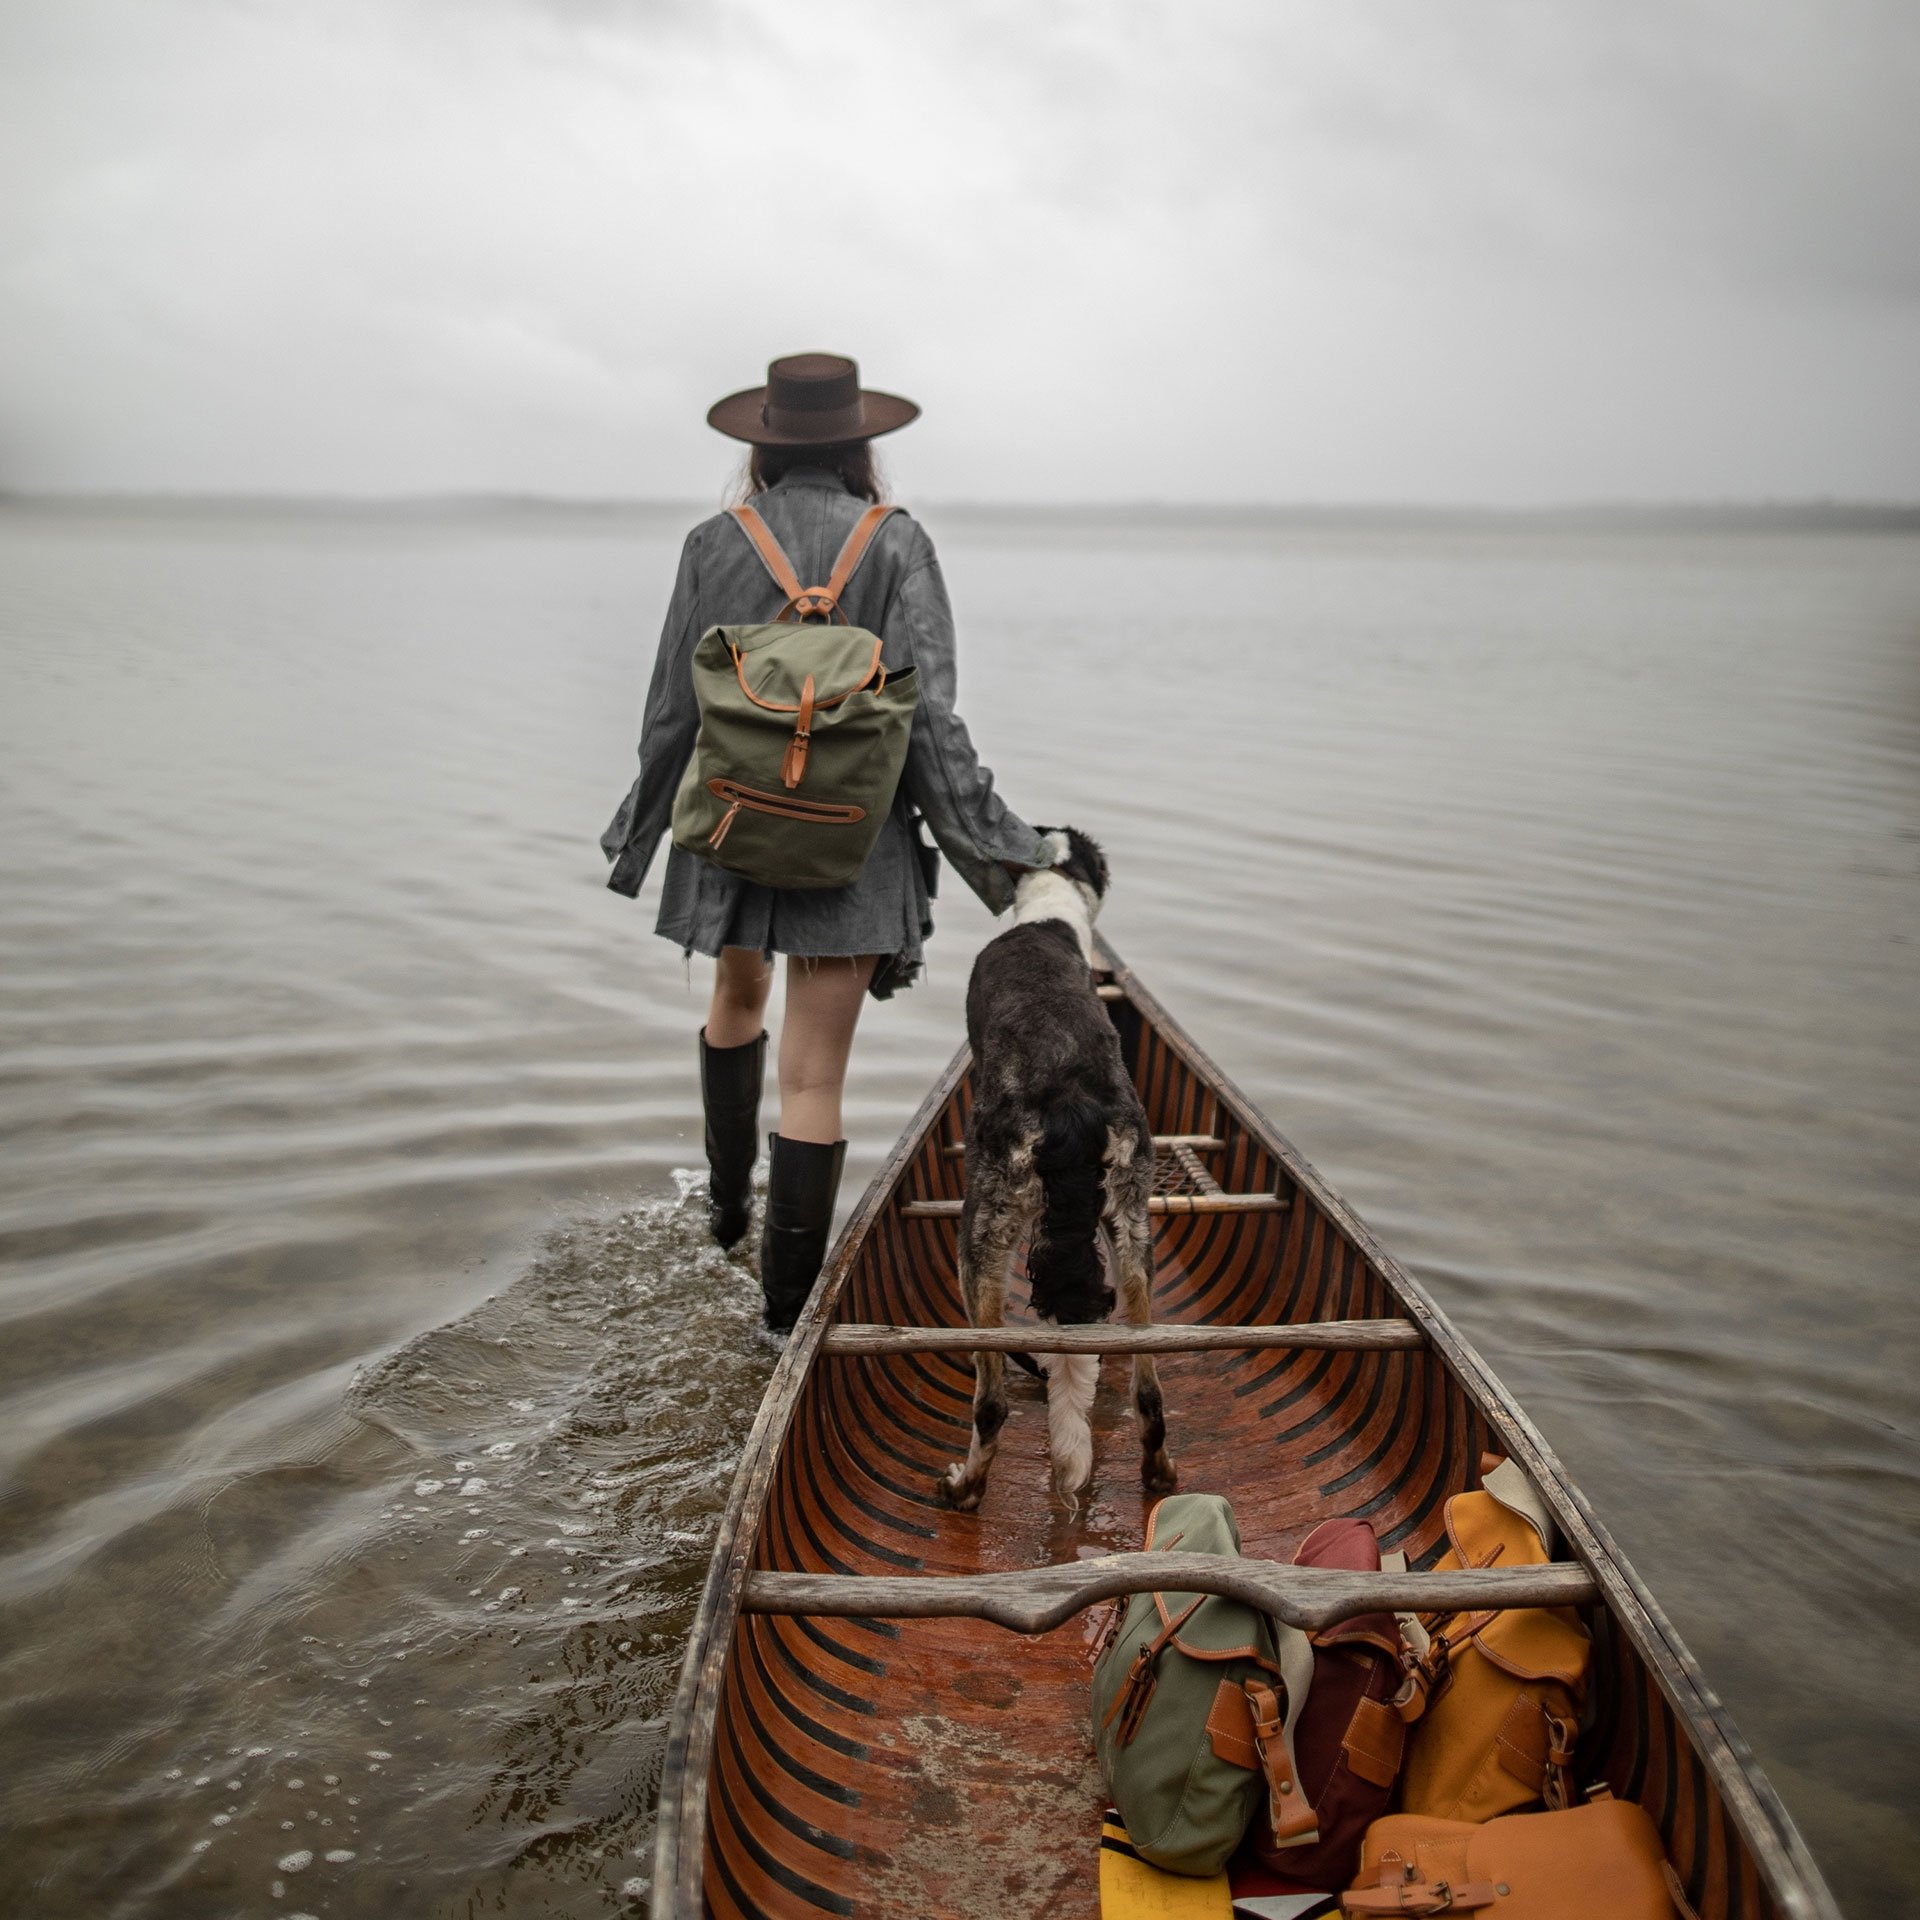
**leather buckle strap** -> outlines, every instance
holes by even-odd
[[[809,674],[804,681],[796,722],[796,730],[783,758],[781,773],[783,783],[789,790],[797,787],[804,773],[811,740],[811,729],[815,706],[815,681]]]
[[[1272,1687],[1256,1680],[1242,1682],[1252,1714],[1254,1743],[1268,1787],[1268,1814],[1272,1839],[1277,1846],[1303,1842],[1318,1835],[1318,1817],[1296,1775],[1284,1735],[1284,1719],[1281,1698]]]
[[[1403,1722],[1410,1725],[1419,1720],[1432,1702],[1444,1694],[1453,1679],[1450,1656],[1453,1649],[1445,1632],[1434,1632],[1423,1653],[1415,1654],[1409,1647],[1402,1651],[1403,1679],[1391,1703]]]
[[[1493,1905],[1498,1893],[1490,1882],[1453,1882],[1443,1879],[1428,1880],[1414,1864],[1390,1852],[1380,1864],[1378,1881],[1374,1886],[1351,1888],[1340,1896],[1344,1915],[1433,1915],[1470,1912]]]
[[[1548,1744],[1542,1799],[1549,1810],[1561,1810],[1573,1804],[1572,1767],[1575,1759],[1577,1728],[1568,1721],[1548,1713],[1544,1713]]]
[[[1120,1745],[1131,1745],[1157,1686],[1156,1664],[1159,1655],[1176,1634],[1178,1629],[1208,1596],[1198,1595],[1178,1617],[1163,1627],[1153,1640],[1139,1649],[1129,1669],[1127,1679],[1111,1704],[1103,1721],[1103,1727],[1119,1717],[1117,1736]]]
[[[1469,1912],[1493,1905],[1497,1896],[1492,1883],[1451,1883],[1443,1880],[1436,1882],[1404,1882],[1399,1885],[1351,1889],[1341,1895],[1344,1915],[1437,1915]]]

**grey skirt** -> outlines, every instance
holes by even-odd
[[[798,890],[774,888],[750,882],[680,848],[670,846],[655,932],[685,950],[716,958],[724,946],[802,957],[831,957],[876,954],[895,961],[880,977],[890,990],[909,984],[923,957],[925,938],[932,932],[929,875],[924,868],[905,800],[897,799],[858,879],[842,888]]]

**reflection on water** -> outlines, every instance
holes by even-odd
[[[0,1858],[13,1908],[34,1914],[605,1915],[642,1906],[663,1719],[713,1520],[771,1362],[752,1336],[752,1275],[706,1246],[675,1169],[697,1159],[691,1043],[702,996],[640,909],[605,893],[592,840],[623,784],[680,515],[144,516],[1,514],[0,921]],[[1847,1901],[1914,1867],[1916,1415],[1912,1387],[1920,840],[1920,542],[1909,536],[1402,528],[959,514],[935,518],[967,638],[963,705],[1016,806],[1100,833],[1117,874],[1106,930],[1201,1039],[1435,1289],[1538,1418],[1704,1662]],[[872,1013],[850,1093],[851,1196],[956,1042],[966,963],[991,923],[949,882],[929,986]]]

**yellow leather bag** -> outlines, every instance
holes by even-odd
[[[1543,1802],[1552,1809],[1568,1805],[1574,1745],[1591,1653],[1590,1637],[1572,1609],[1531,1609],[1402,1618],[1413,1657],[1396,1705],[1411,1727],[1399,1799],[1403,1812],[1459,1821],[1483,1821]],[[1450,1550],[1436,1563],[1441,1570],[1543,1564],[1552,1557],[1553,1530],[1544,1504],[1514,1462],[1505,1461],[1483,1477],[1481,1490],[1454,1496],[1444,1510]]]
[[[1363,1842],[1357,1884],[1342,1895],[1342,1912],[1351,1920],[1374,1920],[1387,1915],[1431,1916],[1476,1915],[1482,1920],[1676,1920],[1671,1890],[1677,1885],[1652,1820],[1639,1805],[1603,1797],[1582,1806],[1544,1813],[1511,1815],[1480,1825],[1397,1813],[1372,1823]]]

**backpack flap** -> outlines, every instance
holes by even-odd
[[[1463,1567],[1538,1565],[1550,1563],[1556,1535],[1544,1503],[1515,1463],[1509,1459],[1483,1478],[1481,1490],[1449,1499],[1444,1517],[1454,1564]],[[1591,1642],[1575,1611],[1531,1608],[1457,1616],[1444,1627],[1454,1646],[1471,1637],[1479,1652],[1515,1679],[1555,1681],[1577,1695],[1582,1695],[1591,1652]]]

